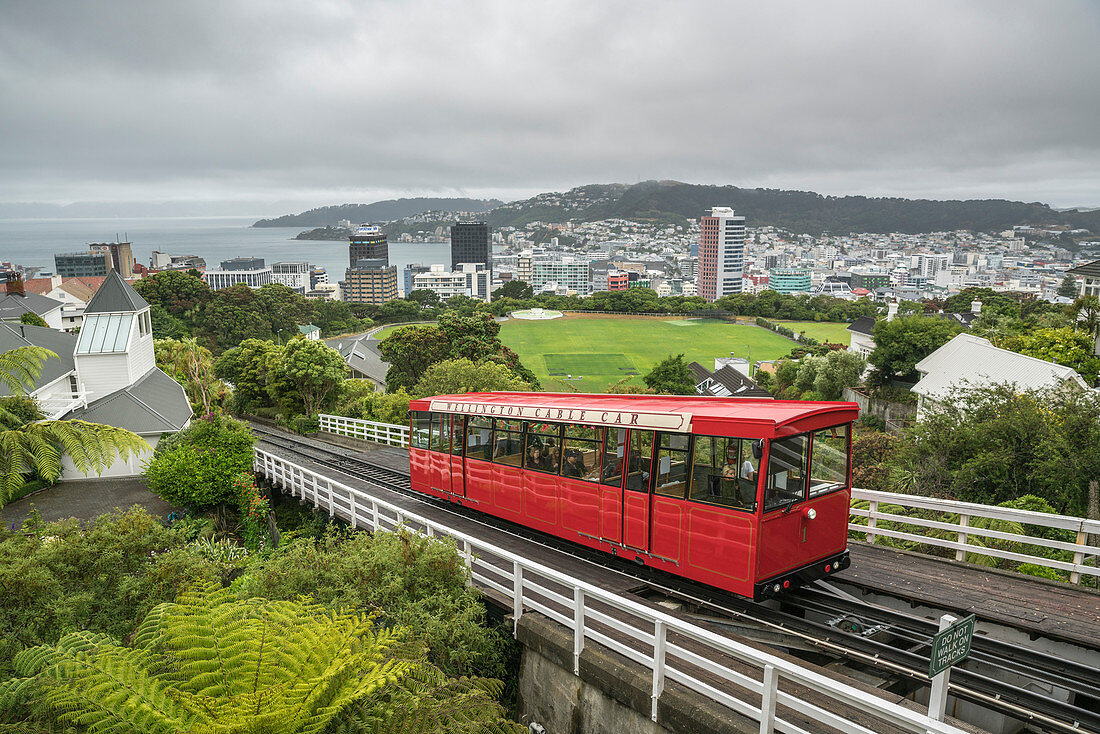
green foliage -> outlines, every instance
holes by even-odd
[[[450,675],[504,675],[503,636],[485,626],[485,610],[477,592],[466,584],[467,570],[452,544],[407,532],[369,534],[331,530],[315,542],[299,538],[266,560],[240,581],[242,594],[278,599],[294,599],[303,594],[312,594],[317,601],[331,608],[352,607],[378,612],[380,624],[407,627],[429,647],[429,659]]]
[[[899,317],[889,321],[880,321],[874,326],[873,335],[876,346],[869,357],[869,361],[878,371],[881,381],[886,382],[896,379],[911,380],[916,378],[915,365],[961,331],[962,327],[956,322],[938,318],[912,317]]]
[[[24,395],[8,395],[0,398],[0,428],[20,428],[44,417],[38,407],[37,401]]]
[[[890,468],[889,461],[897,449],[899,439],[898,435],[875,430],[862,429],[857,427],[852,434],[852,486],[864,489],[882,491],[890,491]]]
[[[533,289],[531,285],[524,281],[515,279],[505,283],[499,288],[492,292],[492,300],[496,301],[503,298],[528,299],[533,296]]]
[[[457,394],[473,392],[511,391],[531,391],[531,385],[518,377],[506,366],[492,362],[474,362],[464,357],[435,363],[428,367],[412,391],[413,397],[421,397],[444,394]]]
[[[335,409],[336,414],[353,418],[393,424],[406,424],[408,407],[411,396],[402,389],[387,393],[375,392],[373,384],[365,380],[345,380],[344,391]]]
[[[280,601],[239,598],[227,590],[208,585],[183,594],[177,602],[152,609],[135,634],[130,648],[103,634],[71,632],[54,645],[23,651],[14,661],[20,677],[0,686],[0,706],[29,708],[32,716],[64,724],[118,732],[238,731],[270,732],[393,731],[396,723],[411,731],[441,724],[461,730],[517,731],[491,697],[501,689],[498,682],[450,680],[421,660],[418,650],[404,641],[403,632],[376,628],[370,618],[354,613],[327,610],[307,599]]]
[[[285,346],[276,373],[276,388],[280,404],[291,407],[296,411],[311,416],[333,407],[339,394],[339,390],[349,371],[346,363],[340,353],[320,341],[311,341],[298,336],[293,339]]]
[[[34,388],[37,380],[47,360],[51,358],[59,358],[56,354],[45,348],[34,346],[25,346],[4,352],[0,352],[0,389],[12,394],[22,394]]]
[[[39,315],[31,311],[27,311],[20,315],[19,321],[21,324],[47,328],[49,328],[49,324]]]
[[[1083,516],[1088,508],[1088,481],[1100,478],[1100,397],[1091,392],[1064,390],[1041,392],[1019,392],[1011,385],[998,385],[980,389],[960,390],[941,404],[930,406],[926,417],[906,431],[890,464],[904,482],[894,481],[894,490],[988,504],[1007,502],[1030,494],[1041,498],[1062,514]]]
[[[174,598],[181,585],[219,577],[218,566],[185,549],[179,531],[166,529],[158,519],[139,507],[103,516],[83,525],[74,519],[37,527],[28,534],[0,532],[0,628],[0,677],[10,676],[12,656],[24,648],[55,641],[63,635],[80,629],[125,637],[155,604]]]
[[[235,496],[234,477],[251,470],[254,438],[246,423],[224,416],[214,416],[207,419],[197,420],[183,432],[164,438],[158,445],[154,457],[146,467],[145,476],[151,491],[176,506],[198,508],[210,508],[216,505],[233,502]]]
[[[134,283],[134,288],[151,306],[163,308],[167,314],[188,323],[192,320],[195,310],[212,298],[212,292],[206,282],[190,271],[170,270],[154,274],[138,280]]]
[[[283,352],[283,348],[269,341],[258,339],[246,339],[240,345],[228,350],[216,359],[213,366],[215,377],[233,384],[233,407],[237,413],[246,413],[260,407],[270,405],[276,401],[276,380]]]
[[[1093,354],[1094,342],[1092,334],[1069,327],[1062,328],[1046,328],[1031,330],[1025,333],[1019,333],[997,341],[996,346],[1074,369],[1091,385],[1095,383],[1100,369],[1100,358]]]
[[[270,505],[266,497],[261,494],[252,475],[247,472],[241,472],[233,478],[234,495],[240,519],[239,533],[248,550],[258,550],[263,547],[268,535],[267,523],[270,512]]]
[[[505,366],[514,374],[537,389],[538,384],[534,375],[524,367],[515,353],[501,343],[499,336],[500,326],[490,314],[481,312],[466,316],[453,312],[440,314],[438,326],[414,326],[395,329],[379,342],[379,352],[391,364],[386,377],[387,389],[392,391],[401,389],[414,390],[428,367],[437,362],[452,359],[465,359],[475,362],[490,362]]]
[[[695,380],[688,364],[684,362],[684,356],[682,353],[675,356],[671,355],[656,365],[643,379],[647,387],[659,394],[688,395],[695,395]]]
[[[857,386],[860,382],[867,363],[858,353],[845,350],[835,350],[822,357],[808,357],[807,359],[819,360],[814,379],[813,387],[823,400],[839,400],[843,397],[843,389]]]
[[[1063,279],[1057,291],[1057,295],[1066,298],[1075,298],[1078,293],[1078,289],[1075,277],[1068,273]]]
[[[243,284],[238,284],[231,287],[218,290],[203,307],[197,325],[201,327],[209,340],[218,351],[228,349],[250,338],[269,340],[274,338],[275,333],[272,322],[273,314],[267,311],[268,303],[264,300],[251,288]]]
[[[33,473],[50,483],[60,478],[63,456],[68,456],[79,473],[88,474],[101,471],[119,460],[124,461],[150,447],[144,439],[130,431],[112,426],[76,420],[41,420],[19,428],[0,431],[0,508],[4,505],[15,490],[22,486],[28,473]]]
[[[150,311],[150,316],[153,333],[156,339],[179,339],[188,336],[190,332],[190,328],[184,320],[169,313],[166,308],[158,304],[152,304]]]
[[[193,337],[186,337],[182,339],[155,339],[154,344],[156,364],[163,371],[182,385],[196,415],[204,416],[212,413],[215,408],[223,407],[229,390],[215,375],[212,356],[209,350],[199,345]]]
[[[976,287],[964,288],[960,293],[945,299],[942,308],[947,313],[966,313],[971,311],[973,301],[982,301],[982,313],[994,313],[1018,317],[1020,313],[1019,302],[1007,293],[995,291],[989,288]]]

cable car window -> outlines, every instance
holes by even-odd
[[[467,421],[466,444],[466,458],[474,458],[488,461],[492,459],[492,419],[479,416],[470,416]]]
[[[843,487],[847,484],[849,456],[848,439],[848,424],[817,431],[813,433],[813,443],[811,453],[811,463],[809,496],[814,497]]]
[[[764,503],[765,512],[781,507],[786,507],[804,499],[805,495],[807,455],[810,443],[808,435],[804,434],[771,441],[770,447],[766,489]]]
[[[654,435],[653,431],[632,430],[630,441],[630,449],[627,463],[626,488],[639,491],[649,491]]]
[[[580,425],[566,425],[564,431],[561,476],[593,482],[599,481],[601,468],[600,463],[602,452],[602,441],[604,429]]]
[[[620,487],[622,483],[622,474],[623,460],[626,455],[626,429],[605,428],[605,434],[604,453],[602,465],[602,483],[609,486]]]
[[[451,455],[461,456],[463,452],[464,436],[464,416],[460,415],[450,415],[451,425]]]
[[[450,453],[450,430],[451,416],[448,414],[439,414],[433,417],[432,426],[432,450],[446,453]]]
[[[757,490],[757,469],[759,462],[752,450],[753,440],[734,437],[706,436],[696,435],[694,439],[690,499],[695,501],[704,502],[747,511],[755,511]]]
[[[430,427],[431,413],[424,411],[412,411],[412,420],[411,447],[418,449],[428,449],[430,444]]]
[[[690,465],[688,460],[689,452],[690,436],[686,434],[675,434],[661,433],[654,486],[654,492],[661,495],[683,499],[686,493]]]
[[[496,419],[495,426],[495,435],[494,462],[517,467],[521,465],[523,440],[523,421]]]
[[[524,468],[546,472],[557,473],[560,465],[561,438],[561,424],[528,422],[527,426],[526,445],[524,463]]]

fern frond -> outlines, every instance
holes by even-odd
[[[6,393],[21,394],[32,389],[38,379],[47,360],[51,358],[58,358],[57,354],[45,348],[36,346],[26,346],[0,353],[0,387]]]

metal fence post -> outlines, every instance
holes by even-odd
[[[655,621],[654,636],[653,682],[651,700],[651,720],[656,722],[658,717],[658,700],[664,688],[665,674],[666,622],[659,619]]]
[[[764,668],[762,686],[761,715],[759,730],[760,734],[770,734],[774,731],[776,702],[778,697],[778,671],[773,665],[767,664]]]

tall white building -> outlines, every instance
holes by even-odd
[[[272,267],[265,267],[254,270],[208,270],[202,276],[213,291],[231,287],[237,284],[242,283],[253,289],[257,289],[274,281]]]
[[[556,283],[559,291],[563,289],[567,292],[574,292],[578,295],[585,296],[589,295],[591,291],[591,263],[588,259],[570,256],[548,256],[535,258],[532,264],[532,278],[530,282],[536,292],[543,290],[548,283]]]
[[[311,286],[310,273],[311,269],[308,262],[277,262],[272,265],[272,282],[283,284],[299,293],[304,294]]]
[[[746,233],[744,216],[737,216],[731,207],[712,207],[710,215],[700,217],[699,264],[699,293],[708,301],[714,301],[725,296],[742,292]]]

